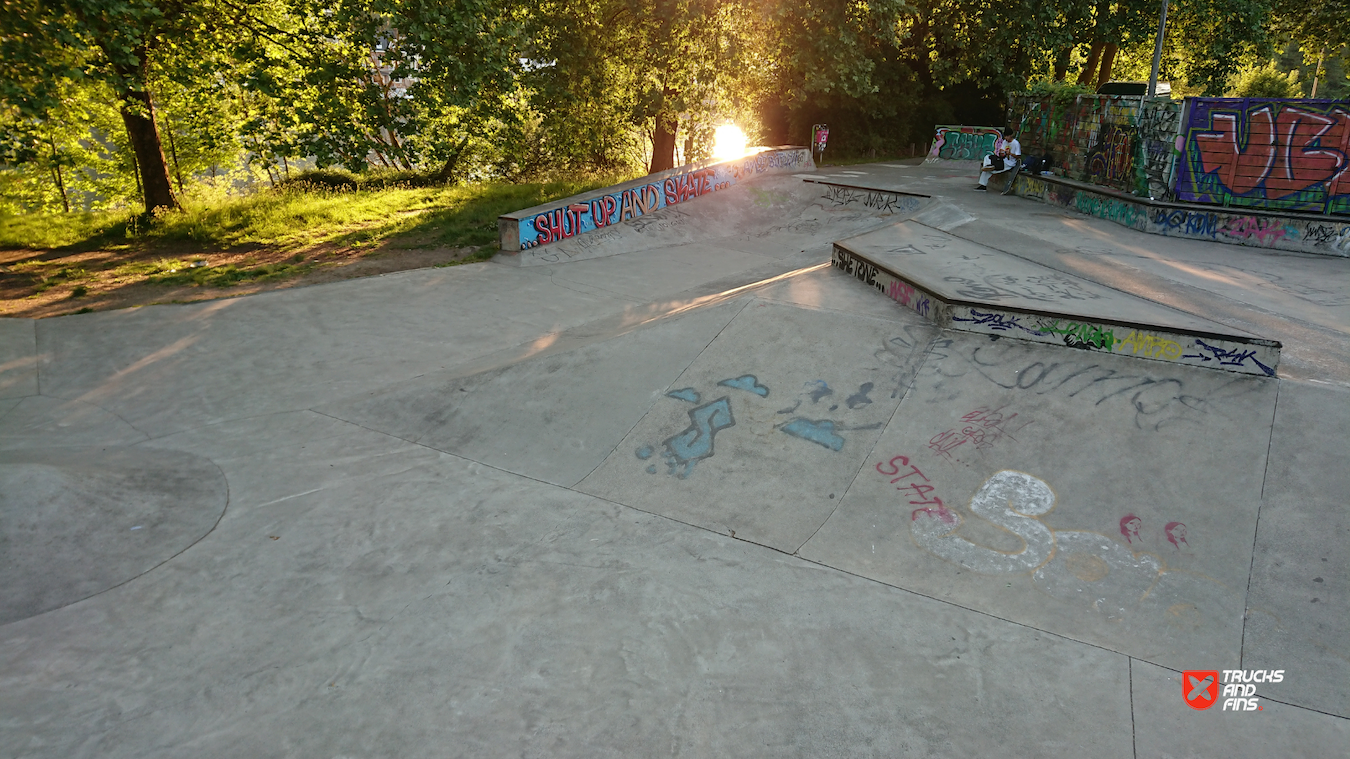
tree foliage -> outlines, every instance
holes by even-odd
[[[928,140],[933,123],[1000,123],[1007,96],[1035,81],[1055,82],[1055,92],[1090,91],[1109,78],[1146,76],[1156,31],[1157,0],[617,0],[7,0],[0,7],[0,194],[12,209],[60,209],[143,203],[147,211],[170,208],[213,183],[221,192],[281,181],[302,166],[411,172],[446,181],[485,177],[528,178],[581,171],[657,170],[709,155],[716,126],[734,120],[761,142],[803,142],[811,122],[830,122],[834,150],[891,152]],[[1221,94],[1242,70],[1255,88],[1279,40],[1321,58],[1344,79],[1348,0],[1173,0],[1162,75],[1197,92]]]

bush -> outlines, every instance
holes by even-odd
[[[342,168],[332,168],[328,169],[313,169],[298,173],[293,177],[285,180],[280,183],[282,187],[303,187],[322,188],[337,191],[352,190],[357,188],[359,184],[359,178],[357,174]]]
[[[422,171],[374,168],[358,173],[341,168],[328,168],[307,170],[279,183],[277,189],[324,190],[338,192],[363,190],[404,189],[431,187],[446,184],[435,169]]]
[[[1277,98],[1297,98],[1302,96],[1302,89],[1298,81],[1298,71],[1291,71],[1287,74],[1280,72],[1274,62],[1267,65],[1248,69],[1240,73],[1232,80],[1228,94],[1232,97]]]
[[[1024,94],[1032,98],[1041,98],[1050,97],[1055,104],[1062,104],[1074,100],[1080,95],[1091,95],[1096,93],[1094,88],[1068,81],[1041,80],[1030,84]]]

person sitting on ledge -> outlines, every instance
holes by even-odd
[[[1016,159],[1012,158],[1009,146],[1005,144],[996,149],[996,153],[985,156],[980,174],[979,183],[975,189],[981,191],[987,191],[987,187],[992,176],[1012,170],[1017,167]]]

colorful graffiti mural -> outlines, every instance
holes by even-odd
[[[940,160],[981,160],[985,155],[995,152],[1004,142],[1002,134],[998,128],[940,125],[936,127],[936,135],[925,162]]]
[[[501,217],[500,226],[501,248],[509,251],[524,250],[568,239],[625,221],[639,219],[648,214],[731,186],[755,175],[813,169],[814,165],[806,147],[767,151],[701,168],[683,167],[660,179],[627,187],[621,186],[598,197],[565,199],[550,207],[539,207]]]
[[[1018,127],[1024,155],[1054,155],[1057,167],[1055,172],[1067,178],[1111,187],[1144,197],[1161,198],[1167,196],[1170,176],[1178,154],[1175,143],[1182,105],[1165,98],[1144,99],[1123,96],[1083,95],[1068,103],[1057,103],[1050,99],[1016,98],[1010,106],[1009,121]]]
[[[1148,233],[1342,257],[1350,256],[1350,221],[1257,214],[1250,210],[1228,209],[1201,210],[1157,205],[1142,199],[1135,201],[1106,191],[1095,192],[1049,178],[1022,175],[1017,178],[1015,192],[1020,195],[1118,223]]]
[[[1184,156],[1177,175],[1176,196],[1182,201],[1333,214],[1350,214],[1350,111],[1350,105],[1336,101],[1195,98],[1191,103],[1183,136]]]
[[[1169,197],[1172,177],[1179,154],[1176,138],[1179,128],[1183,104],[1169,99],[1155,98],[1145,102],[1137,121],[1136,130],[1135,169],[1136,173],[1134,193],[1143,197],[1162,199]]]

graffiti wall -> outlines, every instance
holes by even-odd
[[[942,160],[982,160],[985,155],[995,152],[1003,143],[1003,134],[996,128],[991,127],[940,125],[936,127],[935,138],[926,159],[926,163]]]
[[[808,148],[787,148],[765,151],[738,159],[705,166],[693,165],[680,168],[666,174],[555,202],[500,217],[499,224],[500,248],[505,251],[520,251],[556,242],[644,216],[655,211],[730,187],[746,179],[763,174],[812,170],[814,166]]]
[[[1269,215],[1237,209],[1200,209],[1158,205],[1072,186],[1047,177],[1031,177],[1023,175],[1017,178],[1015,188],[1017,194],[1114,222],[1148,233],[1334,256],[1350,256],[1350,221]]]
[[[1135,179],[1134,194],[1155,199],[1164,199],[1169,197],[1171,181],[1180,153],[1177,147],[1177,139],[1184,104],[1160,97],[1145,102],[1137,121],[1137,142],[1135,148]]]
[[[1114,188],[1145,197],[1164,198],[1176,155],[1175,142],[1182,105],[1165,98],[1155,98],[1141,103],[1141,97],[1086,95],[1067,103],[1057,103],[1050,99],[1017,98],[1012,102],[1009,121],[1018,127],[1024,155],[1053,155],[1057,166],[1056,173],[1068,178]]]
[[[1195,98],[1191,102],[1182,137],[1185,152],[1177,173],[1176,196],[1180,201],[1328,214],[1350,214],[1350,104],[1339,101]]]

